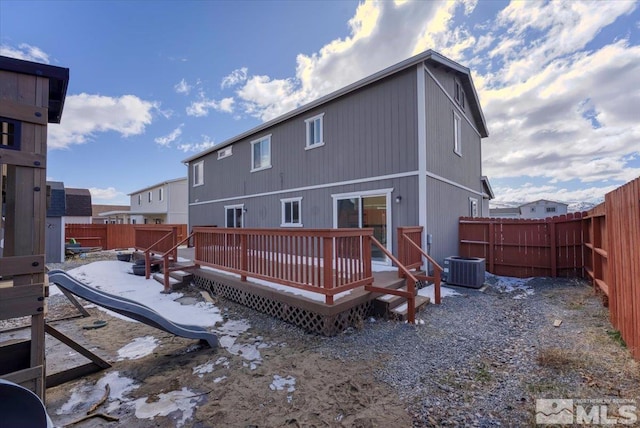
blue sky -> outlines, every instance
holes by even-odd
[[[91,190],[94,204],[129,204],[127,194],[165,180],[186,176],[185,158],[325,94],[425,50],[434,49],[471,69],[491,136],[483,141],[483,173],[488,175],[496,195],[496,204],[529,201],[542,198],[566,202],[599,200],[607,192],[640,175],[640,14],[638,2],[614,1],[591,2],[411,1],[360,2],[352,1],[183,1],[45,2],[0,0],[0,54],[70,68],[70,82],[61,125],[49,125],[48,179]]]

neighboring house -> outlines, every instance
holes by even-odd
[[[531,219],[545,218],[567,214],[569,204],[541,199],[515,207],[507,208],[498,208],[490,209],[490,217],[499,218],[508,218]]]
[[[131,223],[140,224],[187,224],[188,195],[187,184],[187,177],[164,181],[160,183],[136,191],[129,194],[130,198],[130,208],[129,213]]]
[[[129,206],[125,205],[92,205],[92,222],[95,224],[126,224],[130,223],[129,218]]]
[[[537,218],[544,218],[567,214],[568,204],[543,199],[524,204],[520,206],[520,218],[528,219]]]
[[[91,205],[91,196],[88,189],[65,188],[63,182],[57,182],[47,181],[47,203],[46,222],[45,245],[46,262],[60,262],[64,261],[65,253],[64,249],[65,241],[65,228],[66,224],[90,224],[92,216]]]
[[[424,226],[423,245],[439,261],[458,252],[458,220],[460,216],[488,216],[484,199],[492,197],[488,181],[483,179],[481,161],[481,139],[489,134],[469,70],[433,51],[429,50],[379,72],[252,129],[185,160],[189,171],[189,226],[216,225],[220,227],[283,228],[321,228],[372,227],[377,239],[396,255],[397,226]]]

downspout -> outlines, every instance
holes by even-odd
[[[427,240],[428,229],[427,228],[427,151],[426,122],[426,81],[424,65],[421,61],[416,67],[417,87],[417,122],[418,176],[418,225],[423,227],[421,247],[430,249],[430,244]],[[426,258],[423,256],[423,265],[428,272],[429,268]]]

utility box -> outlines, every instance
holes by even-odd
[[[445,259],[443,268],[444,272],[444,280],[449,284],[462,286],[472,288],[481,288],[485,280],[485,258],[469,258],[452,256]]]

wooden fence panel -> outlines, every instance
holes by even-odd
[[[150,224],[146,225],[124,224],[66,224],[65,229],[65,241],[68,242],[71,238],[75,239],[85,247],[101,247],[106,250],[122,248],[133,248],[135,245],[135,227],[143,227],[151,230],[156,229],[177,228],[178,233],[176,238],[178,242],[187,237],[187,224]]]
[[[609,287],[609,305],[611,320],[614,327],[620,331],[622,337],[635,358],[640,358],[640,178],[639,178],[605,195],[605,217],[607,241],[607,264]]]
[[[461,257],[478,257],[485,258],[488,272],[498,275],[518,277],[549,276],[553,277],[560,276],[564,277],[583,276],[584,259],[582,214],[579,213],[544,219],[532,220],[488,218],[461,218],[459,225],[460,246],[459,251]]]

